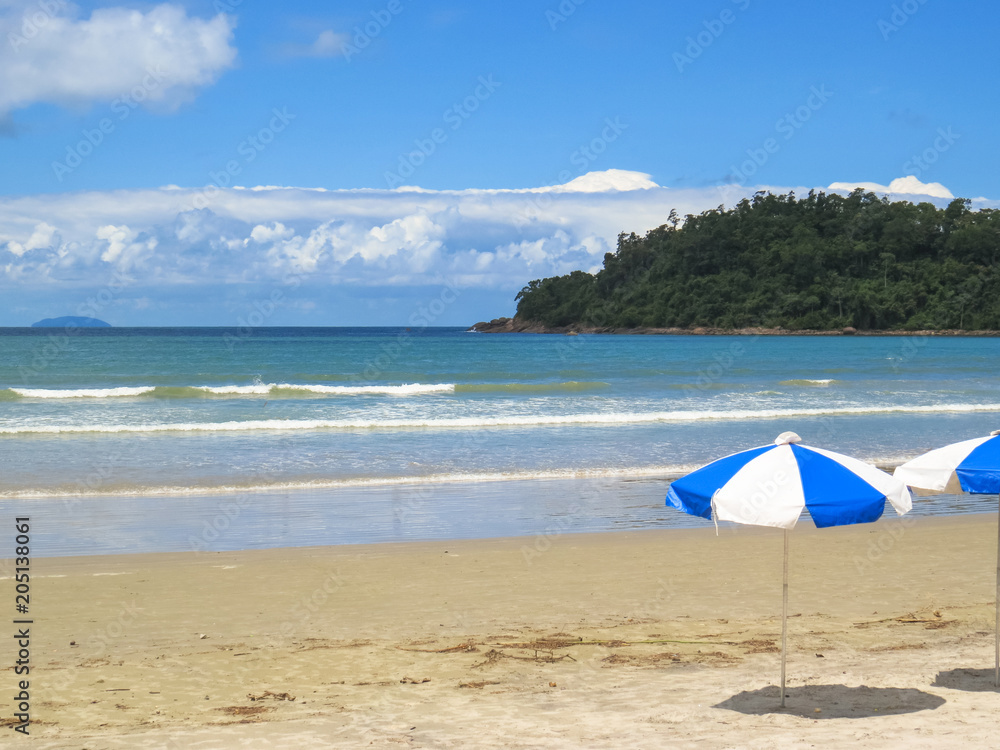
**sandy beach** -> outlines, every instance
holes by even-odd
[[[344,747],[487,748],[728,747],[980,747],[1000,716],[1000,695],[992,689],[995,515],[885,521],[876,524],[818,531],[805,521],[791,535],[788,709],[778,710],[781,580],[781,532],[743,528],[654,531],[211,553],[127,555],[39,559],[33,562],[30,740],[7,729],[0,745],[46,748],[225,748]],[[4,723],[11,724],[16,675],[6,667]],[[5,598],[14,601],[9,560],[3,566]]]

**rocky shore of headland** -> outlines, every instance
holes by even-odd
[[[487,321],[480,321],[467,330],[483,333],[525,333],[573,335],[578,334],[670,335],[699,335],[838,336],[852,335],[861,336],[955,336],[988,337],[1000,336],[1000,331],[968,331],[955,329],[903,331],[891,330],[857,330],[852,327],[834,330],[790,330],[779,327],[774,328],[752,327],[731,329],[710,327],[678,328],[636,327],[632,328],[587,326],[578,324],[553,327],[530,321],[525,321],[517,318],[502,317]]]

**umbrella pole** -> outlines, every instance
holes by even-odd
[[[788,607],[788,531],[786,527],[784,531],[783,578],[782,630],[781,681],[781,696],[780,707],[785,708],[786,660],[787,611]],[[998,561],[998,573],[1000,573],[1000,561]],[[998,587],[1000,587],[1000,578],[998,578]]]
[[[995,686],[1000,688],[1000,511],[998,511],[998,541],[997,564],[997,577],[995,599],[996,612],[995,635]]]

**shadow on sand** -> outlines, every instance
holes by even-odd
[[[849,687],[844,685],[809,685],[800,687],[786,688],[786,708],[780,708],[779,687],[770,686],[753,691],[744,691],[714,706],[746,714],[760,715],[778,713],[816,719],[863,718],[875,716],[903,714],[936,709],[946,702],[943,698],[916,689],[898,688]]]
[[[995,668],[982,669],[960,668],[939,672],[931,686],[974,692],[1000,692],[1000,688],[994,685],[995,673]]]

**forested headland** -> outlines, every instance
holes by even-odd
[[[517,295],[516,318],[475,326],[480,330],[514,330],[733,329],[756,328],[808,331],[855,329],[859,331],[1000,330],[1000,277],[996,271],[1000,248],[1000,211],[993,209],[970,210],[969,200],[955,199],[943,210],[929,203],[892,202],[858,189],[848,196],[811,191],[806,198],[759,193],[728,210],[723,207],[680,219],[672,210],[666,223],[642,236],[620,233],[615,253],[606,253],[602,269],[595,274],[582,271],[529,282]]]

